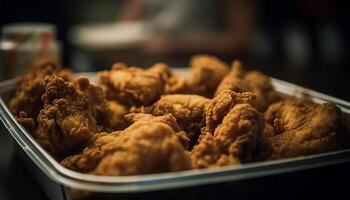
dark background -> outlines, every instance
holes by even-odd
[[[349,101],[350,101],[350,93],[348,88],[350,84],[350,71],[348,59],[349,45],[349,13],[346,1],[308,0],[285,1],[271,0],[256,1],[259,11],[260,27],[268,37],[272,47],[270,51],[263,51],[264,55],[253,53],[245,55],[241,58],[246,65],[247,69],[258,69],[276,78],[284,80]],[[95,1],[89,0],[85,1],[71,0],[38,0],[34,1],[2,0],[0,6],[0,26],[14,22],[46,22],[56,24],[58,33],[58,39],[63,42],[63,65],[71,67],[71,53],[74,47],[67,42],[66,37],[68,31],[73,25],[92,21],[96,22],[101,21],[112,20],[117,17],[118,11],[98,12],[94,10],[90,13],[85,11],[93,8],[95,4],[115,4],[117,8],[123,1]],[[9,136],[1,132],[0,137],[0,199],[44,199],[45,197],[15,156],[12,142]],[[338,192],[339,188],[344,189],[342,181],[345,181],[344,177],[349,177],[349,166],[344,166],[337,168],[327,168],[315,174],[306,173],[304,180],[299,178],[294,182],[283,182],[284,178],[274,178],[260,187],[276,187],[281,190],[280,182],[292,190],[298,191],[308,196],[324,194],[332,196],[332,192]],[[285,28],[296,23],[310,41],[310,59],[303,63],[289,59],[283,39],[289,35]],[[324,24],[334,27],[339,44],[336,48],[338,48],[337,58],[333,60],[326,59],[320,51],[320,41],[317,36],[319,29]],[[188,57],[180,57],[176,58],[182,63],[187,63]],[[217,55],[229,62],[233,57]],[[107,67],[112,63],[105,63]],[[315,181],[309,181],[315,177]],[[338,195],[334,194],[336,199]]]
[[[249,54],[243,56],[238,58],[244,61],[246,68],[251,69],[258,69],[276,78],[281,79],[337,97],[350,101],[350,93],[346,90],[350,82],[350,70],[348,61],[349,43],[349,32],[348,25],[349,13],[345,1],[315,0],[296,0],[292,1],[265,0],[256,2],[258,9],[259,27],[268,39],[268,44],[273,47],[268,50],[261,49],[258,53],[253,51]],[[90,0],[83,1],[71,0],[39,0],[33,1],[3,0],[0,9],[0,26],[8,23],[17,22],[46,22],[56,24],[58,33],[58,39],[63,42],[63,64],[68,67],[73,67],[71,57],[74,47],[68,43],[66,38],[68,30],[74,25],[95,22],[103,22],[117,20],[118,12],[123,1],[113,0],[94,1]],[[310,47],[308,52],[309,58],[306,62],[300,62],[289,57],[287,52],[288,46],[283,39],[288,37],[288,29],[291,25],[295,25],[300,28],[307,39]],[[323,25],[334,28],[338,43],[334,44],[336,53],[336,58],[332,60],[327,60],[321,52],[321,46],[320,39],[318,34]],[[179,56],[174,58],[184,67],[188,61],[188,57]],[[216,55],[229,62],[237,56],[232,56]],[[113,63],[103,63],[103,68],[108,68]],[[111,10],[109,5],[116,5]],[[155,58],[155,60],[162,60],[162,58]],[[327,40],[326,36],[322,41]],[[96,68],[97,71],[102,68]]]

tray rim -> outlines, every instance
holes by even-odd
[[[142,192],[180,188],[194,186],[240,180],[289,172],[347,162],[350,162],[350,149],[335,151],[319,154],[278,160],[249,163],[237,166],[230,166],[211,169],[191,170],[144,175],[122,176],[100,176],[80,173],[68,169],[62,166],[47,153],[21,125],[17,123],[14,117],[9,110],[2,98],[0,98],[0,119],[12,136],[27,155],[51,180],[68,187],[95,192],[113,192],[111,193]],[[345,113],[350,114],[350,103],[346,101],[333,97],[284,81],[272,78],[272,82],[276,88],[278,85],[296,89],[296,94],[306,93],[320,102],[332,102],[337,104]],[[15,79],[0,82],[0,92],[14,86]],[[88,71],[87,73],[78,73],[75,75],[92,77],[97,73]],[[186,73],[187,70],[177,70],[181,73]]]

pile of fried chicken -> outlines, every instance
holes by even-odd
[[[115,176],[144,174],[235,165],[244,163],[302,156],[349,148],[350,137],[340,108],[331,103],[319,104],[280,95],[275,90],[269,77],[257,71],[244,71],[240,61],[234,60],[231,67],[214,56],[204,55],[196,55],[190,60],[191,74],[187,77],[176,74],[165,64],[158,63],[147,69],[128,66],[122,63],[113,64],[111,71],[98,72],[98,81],[92,83],[87,77],[77,77],[70,71],[49,62],[37,66],[24,76],[18,78],[16,92],[8,105],[18,121],[46,151],[64,166],[73,170],[90,174]]]

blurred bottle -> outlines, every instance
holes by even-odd
[[[8,79],[25,73],[33,66],[37,63],[48,60],[60,64],[60,43],[56,39],[56,27],[50,24],[36,23],[12,23],[14,24],[9,24],[2,27],[0,46],[0,70],[1,74],[0,79]]]

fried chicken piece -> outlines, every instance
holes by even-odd
[[[271,104],[281,100],[281,96],[275,91],[273,86],[269,77],[257,71],[249,71],[251,72],[247,72],[246,76],[245,76],[243,84],[248,86],[247,87],[247,91],[249,91],[255,94],[256,96],[256,100],[252,102],[252,106],[258,110],[262,112],[266,110]]]
[[[294,100],[285,100],[274,104],[269,107],[265,114],[265,117],[269,123],[274,127],[275,135],[266,139],[261,145],[260,152],[257,159],[260,160],[269,160],[307,155],[321,153],[340,149],[349,144],[349,135],[343,122],[343,117],[340,109],[335,104],[327,103],[321,105],[314,103],[306,103]]]
[[[154,173],[185,170],[191,167],[189,155],[187,154],[176,133],[178,128],[176,121],[171,115],[156,117],[145,114],[130,114],[127,118],[135,122],[123,131],[107,134],[101,134],[89,147],[85,148],[82,154],[71,156],[62,161],[61,164],[66,167],[74,170],[101,175],[113,175],[117,176]]]
[[[42,97],[44,104],[44,108],[40,112],[38,116],[38,127],[34,133],[34,136],[39,143],[52,155],[59,160],[60,159],[80,149],[90,142],[95,133],[101,132],[103,123],[105,123],[108,111],[107,103],[102,88],[90,84],[88,79],[83,77],[74,82],[66,82],[61,78],[53,76],[44,81],[43,85],[45,89],[45,92]]]
[[[178,171],[190,169],[191,165],[189,156],[185,151],[182,145],[179,141],[174,131],[168,126],[163,123],[157,122],[153,124],[146,124],[136,129],[131,129],[128,133],[116,138],[113,142],[109,143],[104,147],[108,152],[113,152],[109,155],[105,156],[93,172],[93,174],[102,175],[127,175],[144,174],[165,172],[174,171]]]
[[[166,81],[170,73],[168,67],[164,64],[159,63],[155,65],[148,69],[144,69],[133,67],[127,67],[126,65],[119,63],[114,64],[111,71],[105,71],[98,74],[101,84],[106,87],[107,98],[110,100],[115,100],[119,101],[124,104],[131,105],[148,105],[158,100],[163,93]]]
[[[255,95],[251,93],[247,92],[243,93],[238,93],[228,89],[227,89],[225,90],[224,90],[215,97],[206,108],[205,117],[206,115],[206,127],[208,131],[213,132],[217,126],[221,123],[223,119],[226,115],[234,106],[238,104],[249,103],[255,99]]]
[[[160,122],[166,124],[172,128],[175,132],[177,132],[181,131],[181,129],[177,122],[177,121],[171,114],[167,114],[160,116],[155,116],[151,114],[139,113],[130,113],[125,116],[126,120],[132,123],[133,124],[125,129],[126,130],[128,130],[136,127],[141,126],[144,124],[147,124],[156,122]]]
[[[20,111],[18,115],[17,117],[16,115],[16,118],[17,122],[18,122],[30,133],[34,132],[36,128],[36,122],[33,118],[29,117],[27,113],[23,111]]]
[[[261,135],[260,136],[259,140],[259,144],[263,143],[263,142],[272,137],[276,135],[277,134],[274,129],[272,125],[265,120],[265,126],[263,131]]]
[[[220,82],[229,71],[229,69],[227,65],[216,57],[207,55],[196,55],[191,58],[190,67],[191,65],[191,77],[187,78],[175,75],[171,77],[168,81],[166,86],[165,93],[170,94],[195,94],[200,95],[211,98]]]
[[[159,116],[170,114],[175,117],[182,130],[183,130],[187,133],[187,137],[189,138],[191,142],[190,146],[192,146],[197,139],[201,128],[205,126],[205,109],[206,105],[210,102],[210,99],[197,95],[174,94],[172,95],[163,95],[160,100],[155,103],[149,107],[142,107],[138,112],[150,113],[154,115]],[[134,112],[137,112],[137,109],[134,109]]]
[[[191,153],[192,165],[193,168],[205,168],[239,164],[242,162],[248,162],[252,160],[252,153],[256,146],[260,135],[264,128],[264,122],[263,115],[253,108],[247,103],[235,105],[226,115],[223,119],[221,124],[215,129],[214,134],[207,132],[209,129],[204,129],[204,135],[202,135],[197,146],[195,146]]]
[[[207,132],[203,132],[201,136],[200,137],[199,144],[195,146],[191,152],[190,151],[191,160],[191,164],[193,169],[199,169],[213,167],[227,166],[232,165],[236,165],[240,164],[240,162],[238,158],[232,157],[228,154],[223,153],[221,149],[221,144],[220,140],[215,138],[216,137],[212,135],[212,133]]]
[[[126,106],[116,101],[108,101],[107,104],[109,111],[108,116],[105,123],[108,128],[113,131],[117,130],[121,130],[125,128],[128,125],[126,119],[125,120],[125,115],[128,114],[129,110],[130,109]]]
[[[263,115],[246,102],[254,99],[254,95],[250,93],[246,93],[240,94],[227,89],[218,94],[207,107],[206,114],[207,127],[201,130],[203,131],[198,143],[191,152],[192,168],[204,168],[238,164],[242,162],[247,162],[252,160],[252,154],[258,142],[260,135],[263,131],[265,125]]]
[[[278,94],[274,89],[269,77],[261,73],[256,71],[252,71],[246,72],[243,69],[242,63],[236,59],[232,64],[232,68],[229,74],[227,74],[218,87],[215,93],[216,95],[226,89],[230,89],[236,92],[251,92],[255,94],[256,98],[254,101],[250,102],[251,105],[259,111],[265,111],[269,105],[280,100],[282,98]]]
[[[104,146],[112,141],[117,137],[118,137],[121,131],[114,131],[116,132],[108,133],[103,133],[97,134],[94,138],[93,142],[87,147],[83,149],[82,153],[70,156],[67,157],[60,162],[60,164],[71,170],[87,173],[93,171],[103,158],[107,152],[105,152]]]
[[[45,78],[55,75],[62,78],[67,81],[69,80],[73,80],[73,75],[70,71],[66,69],[62,69],[54,63],[48,62],[38,65],[34,66],[27,74],[21,77],[16,79],[16,92],[14,96],[9,103],[10,110],[17,118],[20,123],[24,122],[25,124],[29,120],[33,120],[35,126],[35,121],[40,111],[43,107],[43,103],[41,97],[45,91],[44,87],[42,83]]]
[[[235,60],[232,62],[232,66],[230,72],[227,74],[225,76],[220,83],[217,88],[215,92],[215,96],[216,96],[223,91],[227,89],[234,90],[232,91],[238,92],[243,91],[245,88],[242,83],[245,75],[243,69],[243,65],[239,60]]]
[[[144,124],[148,124],[156,122],[159,122],[164,123],[171,127],[176,133],[180,141],[186,149],[189,149],[190,141],[188,137],[186,132],[184,132],[177,122],[176,118],[171,114],[165,114],[161,116],[155,116],[151,114],[139,113],[130,113],[125,116],[126,119],[130,122],[135,123],[131,126],[125,129],[126,130],[127,130],[131,127],[133,128],[137,126],[140,126]]]

